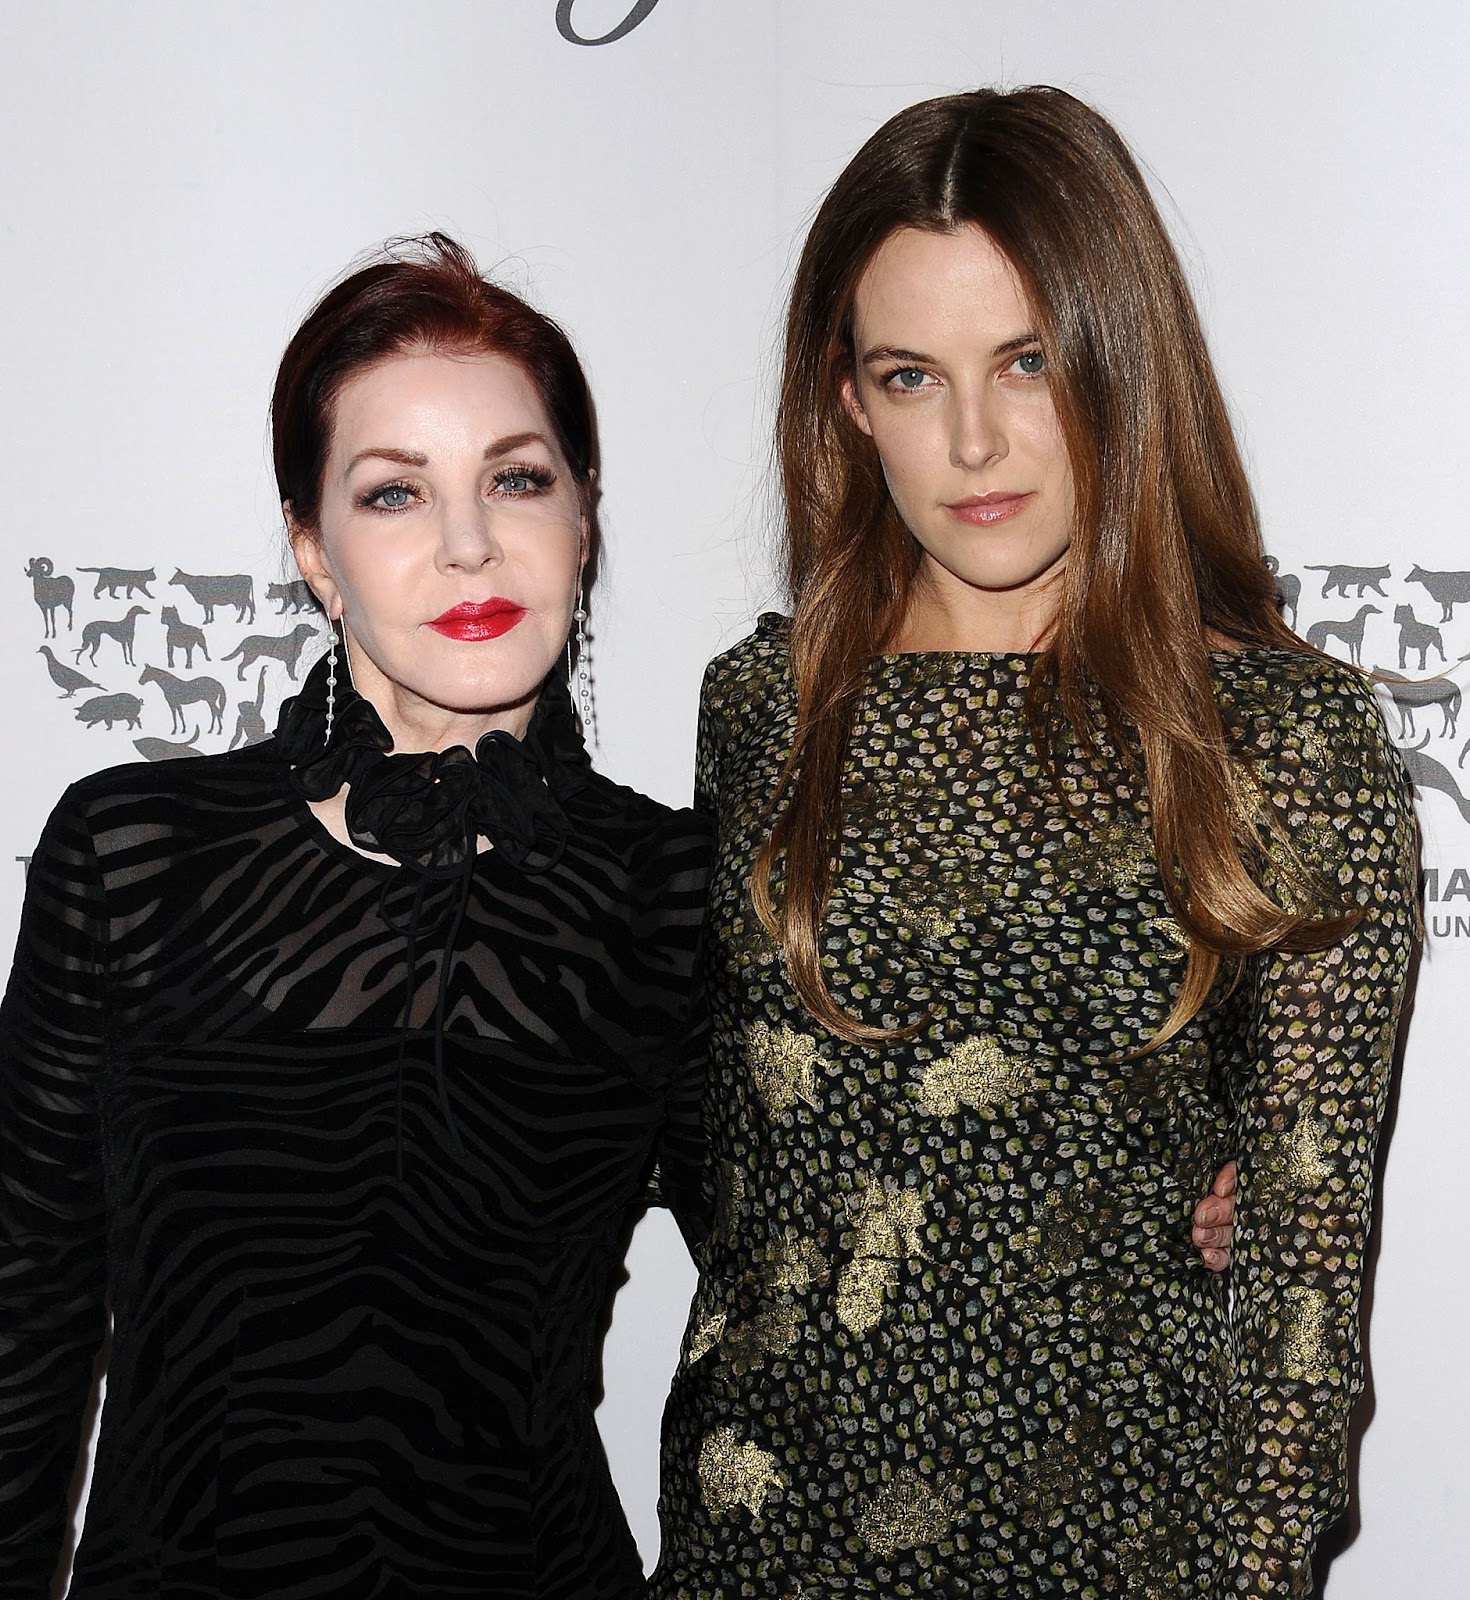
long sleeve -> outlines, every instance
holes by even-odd
[[[709,1025],[706,941],[702,933],[693,960],[689,1008],[685,1026],[678,1040],[677,1057],[665,1100],[665,1119],[658,1146],[657,1200],[671,1209],[692,1252],[697,1254],[709,1231],[713,1212],[713,1192],[708,1165],[708,1139],[704,1121],[709,1045]],[[709,703],[709,678],[707,674],[700,707],[694,777],[694,809],[713,831],[716,813],[715,788],[715,733]]]
[[[47,1594],[63,1536],[68,1483],[76,1458],[82,1414],[105,1321],[103,1208],[97,1094],[106,1041],[106,999],[101,962],[103,918],[100,877],[91,838],[64,801],[49,822],[30,867],[17,951],[0,1017],[0,1598],[34,1600]]]
[[[1238,1458],[1228,1509],[1233,1542],[1230,1593],[1257,1597],[1310,1595],[1314,1543],[1347,1505],[1346,1442],[1350,1409],[1362,1386],[1358,1302],[1371,1218],[1374,1156],[1388,1089],[1401,1001],[1416,933],[1416,835],[1407,783],[1362,680],[1330,669],[1305,680],[1272,729],[1258,729],[1262,756],[1250,781],[1273,811],[1287,848],[1272,851],[1268,887],[1281,898],[1308,894],[1313,879],[1362,914],[1349,936],[1322,951],[1261,957],[1250,973],[1248,1058],[1237,1089],[1241,1173],[1233,1286],[1240,1362],[1229,1402]]]

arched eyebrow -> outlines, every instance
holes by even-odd
[[[870,348],[862,356],[862,365],[878,364],[911,363],[917,365],[934,365],[934,358],[922,352],[902,347],[883,345]],[[994,347],[990,353],[992,359],[1017,353],[1026,348],[1040,343],[1038,336],[1033,331],[1027,330]]]
[[[406,467],[422,469],[429,465],[429,458],[424,454],[388,446],[373,446],[359,452],[348,462],[345,472],[350,473],[365,460],[376,459]],[[550,450],[550,446],[544,435],[537,430],[527,430],[493,441],[484,451],[483,460],[490,461],[518,453],[533,444],[539,444]]]

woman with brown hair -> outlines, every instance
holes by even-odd
[[[709,669],[698,778],[721,831],[709,932],[714,1048],[705,1126],[714,1148],[716,1220],[667,1421],[661,1597],[1279,1595],[1307,1593],[1314,1541],[1344,1506],[1346,1420],[1361,1379],[1357,1322],[1374,1153],[1415,924],[1415,829],[1405,779],[1361,675],[1308,649],[1279,620],[1250,492],[1183,274],[1137,166],[1108,122],[1067,94],[1034,89],[950,96],[906,109],[879,130],[838,179],[811,227],[791,295],[779,420],[793,617],[770,619]],[[1189,1204],[1227,1153],[1241,1158],[1237,1259],[1229,1280],[1211,1277],[1188,1248]]]

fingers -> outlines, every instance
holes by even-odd
[[[1207,1268],[1214,1272],[1223,1271],[1230,1263],[1230,1255],[1228,1250],[1214,1249],[1206,1249],[1201,1252],[1202,1259]]]
[[[1236,1161],[1231,1160],[1222,1167],[1215,1180],[1211,1194],[1222,1197],[1233,1197],[1236,1191],[1238,1174]]]

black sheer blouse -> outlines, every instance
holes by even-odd
[[[533,859],[496,847],[439,876],[375,863],[335,841],[309,813],[279,740],[223,756],[102,772],[72,787],[51,818],[32,863],[15,966],[0,1018],[0,1597],[43,1596],[58,1555],[82,1409],[109,1302],[115,1331],[95,1473],[72,1596],[620,1596],[642,1592],[641,1568],[593,1424],[599,1321],[627,1221],[657,1158],[674,1199],[697,1188],[701,1013],[692,990],[709,852],[704,825],[591,773],[560,690],[528,741],[562,829]]]

